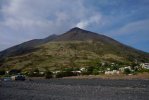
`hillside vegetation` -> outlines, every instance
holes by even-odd
[[[0,64],[4,69],[16,69],[29,70],[33,68],[38,68],[41,70],[43,70],[47,68],[53,70],[60,69],[64,67],[85,67],[93,65],[99,62],[113,62],[127,64],[137,61],[140,62],[149,62],[149,54],[135,49],[128,46],[124,45],[113,39],[106,36],[91,32],[83,30],[78,28],[75,28],[59,36],[54,36],[43,39],[37,41],[33,40],[8,49],[4,51],[3,50],[0,54],[1,59]]]

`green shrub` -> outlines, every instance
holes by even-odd
[[[9,75],[15,75],[22,72],[20,71],[22,70],[17,69],[13,69],[9,71]]]
[[[94,69],[94,67],[90,66],[91,67],[87,67],[87,72],[85,73],[89,74],[93,74],[92,73]]]
[[[56,78],[60,78],[64,77],[64,76],[63,72],[58,72],[55,76]]]
[[[127,68],[125,69],[124,70],[124,74],[130,74],[131,72],[131,70]]]
[[[5,75],[5,70],[0,70],[0,75]]]
[[[90,72],[86,71],[82,71],[81,74],[84,75],[90,75]]]
[[[48,79],[52,78],[53,77],[53,73],[50,71],[46,71],[45,74],[45,78]]]
[[[62,71],[64,72],[60,72],[56,74],[56,78],[59,78],[72,76],[77,76],[77,74],[70,71],[64,71],[66,72]]]
[[[37,68],[30,70],[30,72],[28,74],[29,77],[41,77],[44,76],[39,73],[39,69]]]
[[[92,73],[94,75],[98,75],[99,73],[97,69],[94,69]]]
[[[139,70],[136,71],[140,73],[147,72],[149,73],[149,69],[141,69]]]

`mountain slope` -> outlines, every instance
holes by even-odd
[[[57,37],[56,35],[52,35],[44,39],[36,39],[25,42],[20,44],[7,49],[1,52],[0,53],[0,57],[1,59],[7,57],[20,55],[35,51],[37,49],[35,47],[46,43],[53,40],[53,39]]]
[[[55,39],[53,40],[56,41],[80,41],[93,40],[97,41],[100,40],[98,41],[110,42],[114,42],[115,40],[106,36],[92,32],[88,31],[75,27],[76,28],[74,28],[67,32],[61,35]]]
[[[81,28],[74,28],[63,34],[59,35],[53,35],[48,37],[44,39],[38,39],[32,40],[16,46],[12,47],[1,52],[0,51],[0,56],[1,62],[0,60],[0,65],[6,68],[17,68],[26,69],[34,67],[44,68],[47,67],[52,68],[56,68],[74,66],[80,66],[78,67],[85,66],[89,66],[92,62],[97,61],[102,61],[128,63],[137,61],[140,62],[149,62],[149,54],[139,50],[133,48],[123,44],[109,37],[103,35],[88,31],[80,29]]]

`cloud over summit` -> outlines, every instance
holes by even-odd
[[[5,44],[6,44],[6,47],[10,45],[11,46],[18,43],[35,38],[42,38],[54,33],[58,34],[78,25],[81,27],[81,28],[85,28],[91,24],[98,24],[98,17],[100,18],[100,14],[99,16],[96,14],[99,13],[91,9],[87,9],[84,4],[84,0],[35,0],[6,0],[6,2],[2,2],[1,7],[0,14],[2,18],[0,20],[0,30],[2,35],[6,35],[10,36],[13,42]],[[5,41],[10,41],[10,38],[5,38]],[[80,22],[82,23],[81,26],[80,26]],[[82,26],[82,24],[86,24]],[[2,48],[0,48],[0,49],[4,49]],[[18,39],[17,41],[15,40]]]
[[[89,30],[100,33],[103,33],[119,40],[130,45],[132,41],[131,37],[129,41],[123,41],[123,37],[120,36],[126,36],[124,37],[130,36],[133,32],[133,36],[134,34],[135,26],[137,26],[136,37],[140,37],[141,33],[145,34],[145,37],[148,33],[148,28],[145,26],[148,25],[149,15],[149,0],[137,0],[130,2],[127,0],[122,1],[116,0],[61,0],[0,0],[0,51],[14,45],[33,39],[38,38],[43,38],[48,36],[52,34],[59,34],[64,32],[76,26],[84,29]],[[135,47],[148,51],[149,49],[144,49],[145,46],[141,47],[136,46],[137,44],[133,45]],[[141,41],[137,41],[140,43],[141,45]],[[148,22],[143,22],[146,20]],[[146,41],[149,41],[147,38]]]
[[[101,19],[101,15],[97,14],[94,15],[84,20],[82,20],[75,26],[77,27],[85,29],[86,28],[92,24],[97,25],[99,24]]]

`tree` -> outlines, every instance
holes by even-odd
[[[53,77],[53,73],[51,71],[47,70],[45,73],[45,78],[48,79],[52,78]]]
[[[67,72],[73,71],[73,68],[71,66],[70,68],[65,68],[61,70]]]
[[[130,74],[131,72],[131,70],[127,68],[125,69],[124,70],[124,74]]]
[[[112,67],[111,65],[111,70],[118,70],[118,66],[117,65],[113,65]]]
[[[36,68],[31,70],[30,71],[28,75],[31,77],[40,77],[39,70],[40,69]]]
[[[87,67],[87,72],[88,74],[92,74],[92,73],[94,69],[94,67],[90,66],[91,67]]]
[[[5,75],[5,70],[0,70],[0,75]]]
[[[91,75],[93,73],[94,67],[93,66],[89,66],[91,67],[87,67],[83,72],[82,70],[82,75]]]
[[[136,63],[132,63],[131,65],[131,69],[135,70],[135,67],[140,65]]]
[[[92,73],[94,74],[92,75],[98,75],[99,73],[97,69],[94,69]]]
[[[13,69],[9,71],[9,75],[14,75],[22,72],[20,71],[22,70],[17,69]]]
[[[60,78],[64,77],[64,73],[63,72],[59,72],[56,74],[56,78]]]

